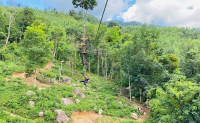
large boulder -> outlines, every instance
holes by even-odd
[[[82,93],[83,92],[79,89],[75,89],[73,92],[73,97],[76,97],[76,94]]]
[[[80,97],[81,99],[85,98],[85,95],[82,93],[80,93]]]
[[[61,99],[61,100],[63,104],[67,106],[68,105],[73,103],[70,99],[64,98]]]
[[[136,113],[132,113],[131,116],[135,119],[137,120],[138,119],[138,115]]]
[[[71,82],[71,78],[67,77],[63,77],[63,81],[68,84],[72,83]]]
[[[26,95],[30,96],[31,95],[35,95],[35,92],[31,91],[27,91],[26,94]]]
[[[33,107],[34,107],[34,102],[33,101],[29,101],[30,106]]]
[[[145,109],[141,107],[137,106],[138,111],[142,114],[146,114]]]
[[[122,107],[123,105],[123,103],[122,102],[118,102],[118,105],[119,103]]]
[[[57,122],[60,123],[67,123],[69,119],[68,118],[64,111],[60,110],[55,110],[58,114],[56,118]]]

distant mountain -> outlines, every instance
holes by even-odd
[[[134,26],[139,26],[143,24],[141,23],[136,21],[126,22],[125,22],[114,20],[110,21],[106,21],[107,25],[108,24],[111,22],[118,22],[119,25],[124,27],[131,26],[131,25]]]

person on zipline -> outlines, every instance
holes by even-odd
[[[85,80],[79,81],[80,82],[84,82],[84,83],[86,86],[87,88],[87,84],[86,83],[88,82],[89,78],[89,73],[86,78],[85,76]]]

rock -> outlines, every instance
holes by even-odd
[[[122,102],[118,102],[118,105],[119,103],[122,107],[123,105],[123,103]]]
[[[45,88],[38,88],[38,90],[43,90],[47,88]]]
[[[76,94],[82,93],[82,91],[78,89],[75,89],[73,92],[73,97],[76,97]]]
[[[75,89],[73,92],[73,94],[78,94],[83,92],[79,89]]]
[[[146,110],[141,107],[137,106],[138,111],[142,114],[144,114],[145,111]]]
[[[42,111],[40,112],[39,113],[40,118],[42,115],[43,117],[43,112]]]
[[[70,85],[74,87],[78,85],[75,84]]]
[[[78,103],[81,101],[78,99],[75,100],[77,104]]]
[[[150,109],[149,101],[151,100],[147,99],[147,101],[145,103],[148,109],[149,107]]]
[[[33,101],[29,101],[30,106],[33,107],[34,107],[34,102]]]
[[[135,100],[135,98],[136,97],[132,96],[132,99]]]
[[[101,108],[99,111],[99,115],[102,115],[103,110]]]
[[[31,91],[27,91],[26,94],[27,95],[35,95],[35,92]]]
[[[58,112],[58,114],[56,118],[57,122],[60,123],[67,123],[69,119],[68,118],[64,111],[60,110],[56,110],[54,111]]]
[[[131,116],[135,119],[137,120],[138,119],[138,115],[136,113],[132,113]]]
[[[82,99],[86,97],[85,96],[82,92],[80,95],[81,100]]]
[[[67,77],[63,77],[63,79],[62,79],[65,83],[70,84],[71,82],[71,78]]]
[[[126,103],[126,106],[131,106],[131,104],[130,103]]]
[[[115,90],[115,88],[112,88],[112,90]]]
[[[85,90],[85,87],[82,87],[82,90]]]
[[[61,99],[61,100],[63,104],[67,106],[68,105],[73,103],[70,99],[64,98]]]
[[[148,113],[144,112],[144,116],[145,115]]]
[[[110,98],[106,98],[104,100],[106,101]]]

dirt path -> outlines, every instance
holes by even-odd
[[[45,68],[39,70],[44,71],[49,71],[53,68],[50,68],[55,65],[51,62],[48,62],[45,67]]]
[[[21,73],[14,73],[12,74],[12,78],[17,78],[18,77],[22,79],[23,80],[24,80],[26,81],[22,83],[25,84],[29,86],[35,85],[34,84],[34,75],[30,76],[32,77],[27,77],[26,79],[25,74],[25,72]],[[40,87],[44,86],[47,87],[51,87],[51,85],[46,83],[42,83],[37,80],[36,81],[36,85]]]
[[[145,115],[141,115],[137,120],[138,121],[144,121],[148,119],[149,117],[150,119],[151,113],[147,107],[144,107],[144,105],[134,101],[131,102],[137,106],[140,106],[141,107],[145,110],[146,114]]]
[[[73,113],[70,118],[71,120],[72,118],[73,123],[112,123],[110,122],[114,123],[118,123],[122,120],[126,120],[122,118],[116,118],[108,116],[100,115],[98,113],[90,112],[73,112]]]
[[[25,76],[25,72],[21,73],[15,73],[15,71],[12,75],[12,78],[14,78],[18,77],[26,81],[27,82],[22,83],[27,85],[30,86],[34,85],[34,79],[35,79],[33,74],[31,77],[26,78]],[[50,71],[52,66],[53,66],[55,65],[51,62],[47,63],[47,64],[44,69],[39,69],[42,71]],[[51,87],[51,85],[46,83],[41,83],[40,81],[36,80],[36,85],[40,87],[44,86],[47,87]]]

